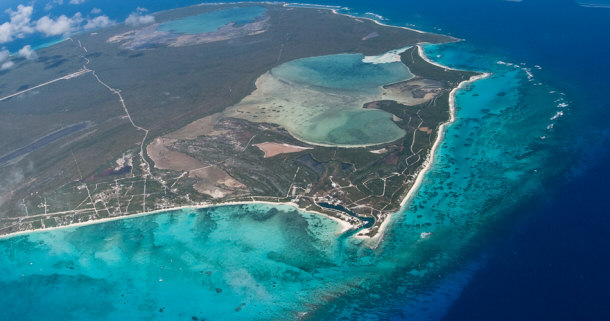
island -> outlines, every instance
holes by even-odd
[[[38,60],[18,59],[14,69],[0,72],[0,187],[0,235],[93,222],[186,207],[206,207],[254,202],[292,205],[303,210],[329,216],[345,226],[344,230],[358,237],[379,241],[390,216],[401,209],[429,166],[446,126],[453,118],[455,90],[485,74],[443,67],[427,60],[421,45],[459,41],[451,37],[381,24],[373,20],[343,15],[329,9],[296,7],[280,4],[239,4],[200,5],[157,13],[155,22],[137,26],[122,24],[76,36],[38,51]]]

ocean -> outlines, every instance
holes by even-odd
[[[394,217],[384,242],[374,252],[353,239],[343,240],[330,237],[338,227],[331,222],[303,214],[294,219],[294,210],[285,207],[271,214],[266,206],[224,208],[174,213],[23,236],[0,241],[2,283],[9,291],[0,298],[0,304],[10,315],[30,319],[105,319],[129,313],[132,319],[155,319],[200,318],[222,315],[223,319],[306,317],[311,319],[360,320],[603,320],[608,319],[607,272],[610,268],[607,177],[610,104],[606,97],[610,67],[610,9],[582,7],[571,1],[525,0],[521,2],[494,0],[416,0],[408,1],[324,1],[319,4],[347,7],[340,12],[378,19],[385,23],[449,34],[466,41],[441,46],[431,45],[424,49],[431,59],[452,67],[490,72],[491,76],[469,86],[457,94],[456,122],[449,126],[432,167],[406,209]],[[196,1],[153,1],[111,2],[89,1],[68,10],[91,11],[95,6],[115,20],[122,20],[139,5],[152,12],[192,4]],[[106,295],[102,302],[89,300],[98,293]],[[75,307],[67,315],[65,306]],[[433,233],[423,240],[422,233]]]
[[[487,238],[490,245],[481,245],[477,272],[467,265],[459,283],[455,276],[439,283],[441,287],[454,283],[465,286],[452,292],[455,298],[441,320],[607,320],[610,316],[606,303],[610,298],[606,273],[610,267],[610,252],[608,242],[610,204],[606,182],[610,173],[606,165],[610,160],[608,153],[608,102],[606,94],[610,82],[606,74],[610,69],[610,63],[606,58],[610,53],[609,28],[610,10],[606,8],[583,8],[570,1],[553,1],[533,0],[520,2],[467,0],[455,1],[359,2],[346,5],[360,12],[373,12],[388,18],[390,23],[398,21],[428,30],[447,33],[466,40],[464,44],[482,55],[518,63],[541,66],[542,70],[533,69],[536,79],[565,93],[570,105],[561,123],[554,128],[554,136],[562,142],[556,147],[557,157],[539,165],[550,174],[531,199],[525,199],[506,213],[506,221],[495,227]],[[401,313],[387,314],[401,320]],[[456,65],[465,65],[458,60],[453,60]],[[543,108],[540,104],[531,108]]]

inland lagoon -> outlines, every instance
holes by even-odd
[[[366,57],[361,54],[340,54],[299,59],[278,66],[257,79],[255,91],[226,112],[227,116],[241,117],[251,121],[275,123],[285,128],[298,139],[315,145],[332,146],[365,146],[391,142],[404,136],[405,132],[392,121],[392,114],[376,109],[364,109],[363,105],[377,100],[390,99],[400,100],[400,97],[390,97],[384,90],[383,86],[411,79],[413,76],[402,62],[393,60],[377,62],[373,57]]]
[[[407,315],[419,315],[421,291],[451,299],[451,291],[434,294],[437,275],[450,275],[469,262],[463,258],[480,234],[519,199],[539,187],[540,177],[534,173],[549,155],[545,144],[552,144],[547,128],[563,95],[543,86],[532,86],[524,69],[494,63],[493,76],[475,83],[457,92],[457,120],[449,127],[430,170],[425,176],[419,189],[401,212],[392,217],[385,237],[378,247],[372,248],[359,238],[339,237],[345,228],[327,217],[299,211],[289,205],[275,206],[260,204],[226,206],[204,209],[186,209],[78,227],[71,227],[11,237],[0,241],[0,281],[7,292],[0,300],[2,306],[14,305],[8,314],[28,321],[50,314],[59,318],[99,320],[128,316],[134,319],[168,319],[185,318],[239,320],[246,319],[292,319],[302,317],[322,318],[360,315],[369,311],[389,313],[398,309]],[[425,46],[427,55],[451,66],[456,59],[462,62],[480,61],[480,57],[462,50],[459,45]],[[327,86],[350,90],[355,82],[330,79]],[[533,109],[517,103],[524,100],[549,107]],[[355,64],[362,56],[346,56]],[[456,286],[465,283],[464,278],[457,277]],[[404,298],[412,298],[411,305],[403,305]],[[409,77],[405,71],[394,78]],[[382,77],[375,85],[389,81]],[[528,132],[525,140],[521,130]]]
[[[0,239],[0,306],[6,319],[99,320],[120,319],[145,320],[343,320],[439,320],[482,264],[481,253],[505,225],[513,223],[524,203],[547,189],[550,178],[563,177],[574,160],[574,155],[590,147],[578,147],[575,137],[589,126],[603,127],[591,119],[572,117],[572,98],[538,78],[541,67],[518,62],[465,42],[423,47],[428,58],[449,67],[488,72],[491,76],[456,91],[456,120],[448,126],[430,169],[401,211],[391,217],[385,235],[376,248],[351,235],[344,226],[327,217],[298,210],[289,205],[250,204],[176,210],[88,225],[35,232]],[[227,113],[235,117],[284,125],[297,138],[314,144],[350,146],[381,143],[403,136],[401,129],[392,127],[391,116],[383,111],[362,109],[362,102],[384,94],[381,86],[412,77],[399,63],[376,64],[364,62],[363,55],[347,54],[294,60],[276,68],[258,78],[256,91]],[[358,5],[362,13],[372,10],[366,3]],[[207,28],[221,28],[222,18]],[[332,71],[341,77],[331,77],[325,71]],[[566,127],[566,118],[575,123]],[[384,8],[390,15],[394,8]]]
[[[221,9],[201,14],[164,22],[158,26],[158,30],[176,33],[189,34],[197,34],[215,31],[222,27],[229,25],[238,26],[248,23],[264,15],[266,11],[265,7],[255,6],[247,7],[236,7],[225,9]]]

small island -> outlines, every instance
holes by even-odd
[[[3,115],[0,128],[0,175],[11,179],[0,191],[0,235],[92,222],[186,207],[203,207],[254,202],[287,204],[336,219],[357,237],[380,239],[388,217],[400,210],[430,164],[446,124],[453,119],[454,93],[461,86],[486,75],[474,72],[450,69],[433,63],[425,57],[421,44],[458,41],[450,37],[380,24],[372,20],[342,15],[328,9],[300,8],[274,4],[202,5],[157,13],[155,23],[140,26],[118,25],[88,34],[81,34],[40,51],[38,61],[22,61],[0,78],[0,105]]]

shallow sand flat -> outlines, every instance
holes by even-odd
[[[198,119],[179,129],[164,136],[168,138],[183,139],[191,140],[195,139],[200,136],[207,135],[219,135],[225,132],[224,130],[215,130],[214,126],[221,116],[220,112],[206,117]]]
[[[81,309],[90,320],[121,320],[127,315],[150,316],[152,311],[169,319],[191,319],[191,315],[197,315],[201,319],[213,319],[217,316],[229,315],[228,320],[249,319],[249,315],[258,315],[288,308],[297,303],[314,281],[318,288],[325,283],[326,277],[319,275],[314,278],[294,267],[322,267],[336,256],[336,234],[344,230],[344,226],[338,221],[298,210],[290,205],[255,203],[243,203],[235,206],[219,206],[205,209],[189,208],[162,211],[156,215],[145,215],[83,226],[40,232],[2,240],[0,244],[0,253],[6,254],[19,248],[18,256],[4,255],[0,258],[1,280],[11,291],[5,293],[3,304],[24,296],[42,304],[22,310],[23,306],[5,311],[11,319],[37,319],[43,310],[51,310],[51,314],[65,320],[75,318],[75,309]],[[60,306],[78,307],[74,309],[48,309],[51,301]],[[240,315],[234,311],[243,302],[248,303]],[[90,299],[93,295],[104,296],[103,304]],[[281,281],[287,286],[275,286]],[[276,260],[268,259],[270,252]],[[295,300],[295,292],[300,294]]]
[[[233,189],[246,189],[247,187],[227,174],[224,170],[216,166],[210,166],[193,170],[189,172],[189,177],[194,177],[200,180],[193,186],[198,192],[209,195],[214,198],[222,198],[234,193]]]
[[[225,26],[232,27],[236,24],[240,24],[244,25],[250,23],[258,17],[263,17],[268,9],[260,6],[252,6],[250,7],[236,7],[216,10],[196,15],[184,17],[176,20],[167,21],[158,26],[158,30],[169,32],[184,34],[196,34],[213,32]]]
[[[250,121],[275,123],[285,128],[296,138],[310,144],[326,146],[368,146],[394,141],[404,136],[405,132],[395,124],[391,114],[381,110],[362,108],[369,102],[387,99],[409,102],[413,99],[397,90],[389,92],[381,87],[397,80],[403,81],[413,77],[404,64],[395,62],[382,64],[363,63],[363,55],[347,54],[302,59],[284,64],[260,76],[256,81],[256,90],[237,104],[226,110],[224,116],[242,118]],[[330,68],[327,76],[322,69],[327,67],[336,61],[341,65]]]
[[[401,138],[406,133],[392,122],[392,115],[380,110],[366,110],[361,107],[372,98],[357,93],[350,95],[344,93],[291,84],[274,77],[271,73],[265,73],[256,82],[257,89],[249,96],[245,98],[238,104],[225,110],[225,116],[240,118],[255,122],[266,122],[278,124],[283,127],[299,140],[316,145],[373,145],[391,141]]]
[[[182,171],[186,170],[186,171],[204,167],[205,165],[196,159],[190,156],[180,152],[170,150],[166,146],[170,144],[173,139],[158,137],[146,147],[147,155],[153,160],[155,168],[162,169],[168,169]]]
[[[265,153],[264,158],[269,158],[280,154],[289,153],[299,152],[305,150],[311,149],[313,148],[293,145],[276,143],[270,142],[263,142],[265,143],[256,144],[252,145],[259,148]]]

